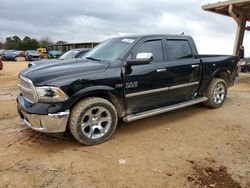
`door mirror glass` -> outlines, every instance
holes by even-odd
[[[142,65],[149,64],[153,62],[153,54],[151,53],[139,53],[136,55],[136,59],[127,60],[127,63],[126,61],[125,66],[133,66]]]
[[[152,59],[153,61],[153,54],[151,53],[139,53],[136,55],[136,59]]]

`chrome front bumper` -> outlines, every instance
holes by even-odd
[[[26,113],[20,109],[18,109],[18,112],[20,116],[23,120],[26,125],[30,128],[36,131],[46,133],[60,133],[65,132],[68,120],[70,113],[70,111],[60,112],[58,113],[45,115],[29,114]]]

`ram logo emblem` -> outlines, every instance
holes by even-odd
[[[134,82],[132,82],[126,83],[126,88],[128,89],[133,88],[137,88],[138,86],[138,82],[136,81]]]

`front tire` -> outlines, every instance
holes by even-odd
[[[94,97],[83,99],[83,100],[76,104],[76,106],[72,109],[70,118],[69,123],[69,127],[72,134],[75,139],[80,143],[86,145],[94,145],[102,143],[109,139],[115,131],[117,124],[117,113],[113,104],[106,100],[102,98]]]
[[[211,82],[205,94],[205,96],[209,99],[205,102],[204,103],[205,105],[212,108],[218,108],[222,106],[226,98],[227,94],[227,83],[222,79],[218,78],[214,78]]]

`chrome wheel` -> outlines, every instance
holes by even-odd
[[[85,112],[81,121],[81,129],[83,134],[87,137],[91,139],[98,139],[104,136],[109,130],[111,126],[112,122],[111,114],[107,108],[101,106],[97,106],[92,108],[90,108],[86,113]]]
[[[224,85],[220,83],[218,83],[215,87],[213,93],[213,99],[215,104],[220,104],[224,101],[226,92],[226,89]]]

